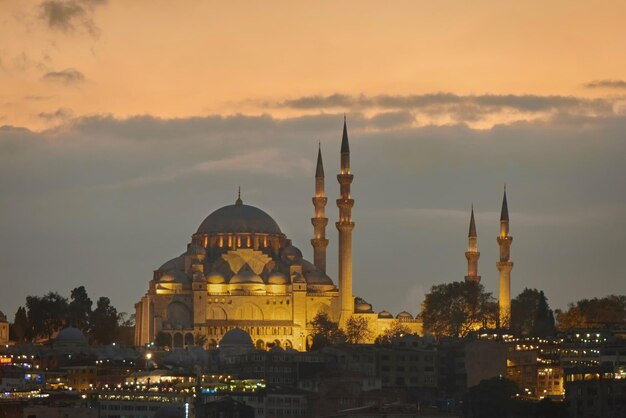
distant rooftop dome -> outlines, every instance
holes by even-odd
[[[66,344],[83,345],[87,344],[87,340],[82,331],[76,328],[72,327],[68,327],[61,330],[57,336],[55,340],[55,344]]]
[[[383,310],[384,311],[379,312],[378,317],[381,318],[393,318],[393,316],[390,312]]]
[[[413,319],[413,317],[410,313],[406,311],[403,311],[399,313],[396,318],[403,319]]]
[[[198,228],[197,233],[201,234],[220,233],[255,233],[282,234],[278,225],[272,217],[259,208],[241,203],[241,199],[238,199],[236,204],[225,206],[215,211],[208,215]]]
[[[359,300],[355,301],[355,312],[360,313],[365,313],[372,312],[372,305],[363,300]]]
[[[248,333],[240,328],[235,328],[225,333],[219,343],[220,347],[228,346],[232,346],[253,347],[253,343],[252,339]]]
[[[184,418],[185,414],[183,408],[179,406],[171,405],[167,405],[158,409],[155,413],[153,418]]]

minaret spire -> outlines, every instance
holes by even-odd
[[[328,219],[325,215],[325,208],[328,199],[325,194],[324,185],[324,173],[321,149],[321,143],[319,144],[315,177],[315,194],[312,200],[315,210],[315,217],[310,219],[314,228],[314,238],[310,240],[314,250],[314,265],[321,271],[326,273],[326,249],[328,245],[328,240],[325,235],[326,227],[328,223]]]
[[[464,253],[468,262],[468,272],[466,277],[465,275],[465,281],[471,281],[479,283],[482,277],[478,275],[478,261],[480,257],[480,253],[477,247],[477,235],[474,214],[473,204],[472,204],[470,221],[468,237],[468,251]]]
[[[352,232],[355,225],[351,217],[351,211],[355,200],[351,198],[350,187],[353,180],[353,176],[350,172],[350,153],[346,118],[344,114],[344,120],[341,147],[341,161],[340,174],[336,175],[340,186],[340,197],[336,202],[339,209],[339,221],[335,223],[339,233],[339,293],[340,303],[339,322],[341,326],[345,326],[347,320],[351,317],[354,312],[354,300],[352,292]]]
[[[510,274],[514,264],[510,260],[510,247],[513,239],[509,234],[509,219],[507,198],[505,185],[501,211],[500,224],[500,232],[497,240],[499,247],[499,260],[497,263],[497,268],[499,272],[499,313],[500,327],[505,329],[509,327],[510,323],[511,304],[510,291]]]

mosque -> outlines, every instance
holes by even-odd
[[[353,175],[350,169],[350,150],[345,117],[340,150],[341,163],[337,177],[340,187],[340,195],[336,202],[340,215],[335,225],[338,231],[338,284],[326,272],[327,228],[325,182],[321,148],[318,152],[315,176],[314,216],[311,220],[313,228],[313,262],[304,259],[302,253],[282,231],[277,222],[262,209],[243,203],[240,194],[234,204],[222,207],[209,214],[200,224],[183,254],[166,262],[154,272],[147,292],[136,305],[135,345],[145,345],[153,342],[158,333],[165,337],[170,347],[186,347],[203,340],[210,347],[216,347],[228,331],[239,328],[250,334],[256,348],[263,349],[275,346],[304,350],[310,347],[312,330],[311,322],[318,313],[325,312],[343,328],[350,317],[362,317],[368,321],[372,340],[398,321],[415,333],[422,334],[422,322],[406,311],[394,316],[386,311],[375,312],[370,304],[352,294],[352,232],[355,226],[351,213],[354,202],[350,192]],[[508,235],[508,215],[505,192],[501,220],[501,233],[498,239],[501,250],[499,266],[500,274],[501,324],[506,323],[510,309],[508,286],[512,264],[507,258],[511,239]],[[468,263],[467,281],[480,281],[477,265],[479,256],[476,243],[476,231],[472,209],[467,257]]]
[[[338,286],[326,273],[327,223],[324,169],[320,150],[317,157],[313,203],[315,216],[311,219],[314,233],[311,243],[313,250],[313,262],[304,259],[301,252],[282,231],[277,222],[265,210],[243,203],[240,195],[234,204],[219,208],[205,218],[192,236],[185,253],[167,262],[154,271],[148,291],[136,305],[135,344],[144,345],[153,341],[158,333],[164,333],[173,348],[192,345],[202,335],[209,346],[217,346],[224,334],[233,328],[241,328],[250,334],[257,348],[276,346],[305,350],[311,339],[311,322],[319,312],[325,312],[342,326],[354,314],[368,319],[374,338],[398,320],[415,332],[421,332],[421,322],[405,311],[395,317],[387,311],[374,312],[371,305],[352,294],[352,232],[355,225],[350,214],[354,201],[349,191],[354,177],[350,170],[350,153],[347,127],[344,119],[341,147],[341,167],[337,177],[341,191],[338,199],[339,219],[336,224],[339,234],[339,271]]]

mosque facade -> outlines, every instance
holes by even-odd
[[[327,227],[325,181],[321,149],[318,153],[315,177],[314,216],[311,220],[313,227],[313,263],[304,259],[301,252],[283,232],[275,220],[262,209],[244,203],[240,195],[234,204],[219,208],[207,216],[193,235],[183,254],[166,262],[154,272],[147,292],[136,305],[135,344],[140,345],[150,344],[160,333],[170,347],[187,347],[204,340],[209,347],[218,346],[223,336],[230,330],[240,328],[250,335],[256,347],[261,349],[275,346],[304,350],[310,346],[313,320],[318,313],[324,312],[343,327],[352,316],[367,318],[373,339],[398,321],[417,334],[422,332],[421,322],[406,311],[394,316],[387,311],[374,312],[371,305],[352,294],[352,232],[355,226],[351,213],[354,201],[349,190],[354,177],[350,170],[350,153],[347,127],[344,119],[341,147],[341,165],[337,177],[340,187],[340,195],[336,201],[340,216],[335,225],[338,232],[338,284],[326,272]]]

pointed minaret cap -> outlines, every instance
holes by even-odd
[[[507,202],[506,189],[506,184],[504,187],[504,192],[502,205],[500,221],[509,221],[508,206]]]
[[[235,203],[237,205],[242,205],[243,203],[241,197],[241,188],[239,185],[238,190],[238,197]]]
[[[475,221],[474,214],[473,205],[472,203],[471,215],[469,228],[469,232],[468,237],[477,237],[477,235]]]
[[[344,113],[344,118],[343,133],[341,147],[341,153],[348,153],[350,152],[349,145],[347,129],[346,117]]]
[[[317,160],[317,164],[315,176],[317,178],[323,178],[324,176],[324,172],[322,159],[321,148],[321,143],[320,141],[318,152]]]

